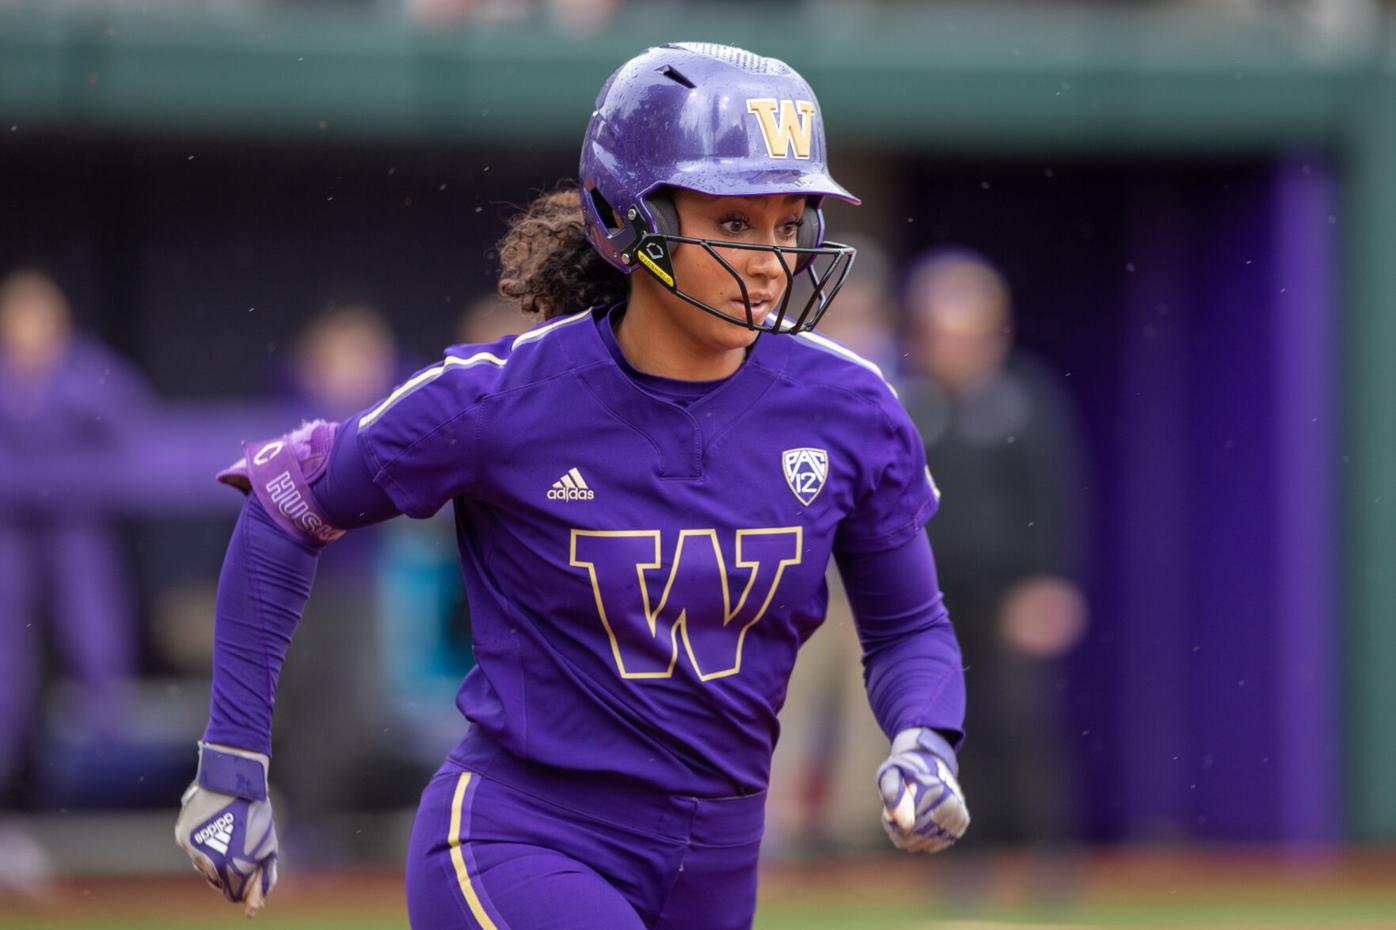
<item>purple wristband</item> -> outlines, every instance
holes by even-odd
[[[328,462],[338,424],[314,421],[281,438],[244,444],[244,458],[217,475],[220,481],[255,494],[271,519],[292,538],[318,545],[328,544],[342,536],[344,531],[334,526],[325,515],[309,487],[323,472]]]
[[[200,786],[209,790],[249,800],[260,801],[267,799],[266,769],[260,761],[217,749],[200,742],[200,753],[197,782]]]

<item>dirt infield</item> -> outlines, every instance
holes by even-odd
[[[883,858],[772,864],[763,869],[762,890],[767,898],[827,893],[840,897],[897,895],[923,897],[929,885],[941,889],[950,879],[974,876],[1009,896],[1028,892],[1034,881],[1058,880],[1072,883],[1075,899],[1096,902],[1127,901],[1185,893],[1194,896],[1227,898],[1251,895],[1342,896],[1396,893],[1396,850],[1278,853],[1264,850],[1101,850],[1032,855],[1019,853],[978,855],[956,852],[940,857],[891,856]]]
[[[774,864],[765,867],[757,930],[1059,930],[1112,927],[1146,930],[1186,927],[1192,930],[1396,930],[1396,851],[1321,855],[1158,851],[1079,854],[1048,859],[1009,855],[920,858],[904,857]],[[119,928],[161,930],[189,927],[212,930],[248,925],[192,872],[186,877],[119,879],[97,877],[65,880],[32,897],[0,896],[0,930]],[[256,930],[384,930],[406,926],[402,875],[382,872],[311,875],[287,873]]]
[[[134,878],[90,878],[65,880],[30,897],[0,897],[0,929],[9,930],[22,926],[107,925],[138,924],[142,921],[176,919],[181,915],[201,915],[203,919],[223,917],[222,909],[236,913],[191,870],[187,880],[170,877]],[[267,914],[275,914],[275,922],[336,919],[351,915],[360,922],[405,923],[405,901],[402,876],[377,872],[324,875],[291,875],[278,886]]]

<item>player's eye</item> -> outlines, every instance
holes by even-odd
[[[750,225],[745,217],[738,215],[728,215],[718,221],[718,227],[725,233],[733,236],[742,234],[750,229]]]
[[[800,229],[803,224],[801,220],[795,220],[791,219],[781,224],[779,230],[782,237],[788,239],[793,239],[797,238]]]

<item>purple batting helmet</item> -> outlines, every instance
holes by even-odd
[[[589,242],[611,264],[628,275],[639,265],[679,297],[710,313],[755,330],[798,332],[813,329],[851,269],[856,250],[824,239],[823,198],[830,195],[856,204],[860,202],[828,174],[825,136],[817,101],[808,83],[784,62],[728,46],[704,43],[674,43],[647,50],[621,66],[601,88],[583,143],[580,165],[581,203]],[[760,246],[681,236],[670,188],[681,188],[716,196],[807,195],[796,247]],[[736,278],[746,304],[745,318],[731,315],[681,291],[669,254],[673,243],[689,243],[702,248]],[[765,318],[755,320],[742,276],[715,251],[714,246],[775,252],[788,278],[780,306]],[[800,313],[786,316],[796,273],[807,272],[813,290]]]

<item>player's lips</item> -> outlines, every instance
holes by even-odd
[[[751,311],[754,318],[761,319],[771,308],[772,299],[770,295],[749,293]],[[746,305],[740,297],[729,301],[738,316],[746,314]]]

